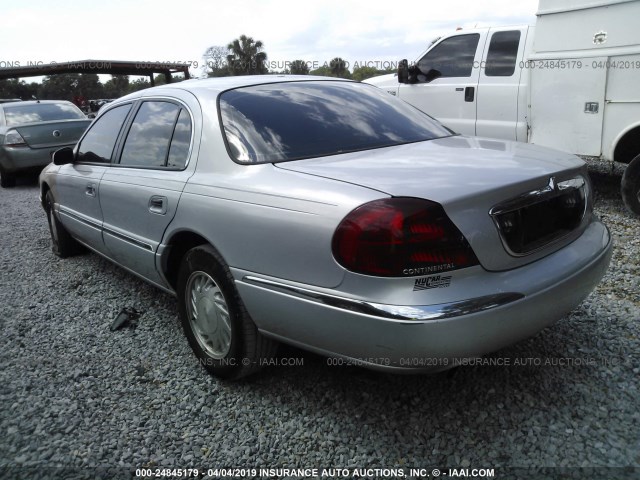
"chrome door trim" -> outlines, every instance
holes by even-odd
[[[59,206],[59,212],[89,226],[103,231],[103,233],[107,233],[122,240],[149,251],[153,251],[153,246],[121,233],[105,227],[104,226],[79,215],[77,213],[73,212],[62,206]]]

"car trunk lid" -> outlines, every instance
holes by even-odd
[[[86,119],[73,120],[60,120],[27,124],[17,125],[13,127],[22,137],[30,148],[49,148],[55,146],[75,144],[90,124],[92,120]]]
[[[546,148],[519,143],[489,139],[455,136],[430,141],[306,160],[278,163],[279,168],[330,178],[374,189],[388,195],[425,198],[440,203],[453,221],[469,241],[484,268],[491,270],[504,270],[524,265],[553,252],[575,239],[586,226],[589,218],[584,218],[572,231],[552,241],[544,242],[532,251],[521,254],[513,252],[490,211],[512,203],[516,199],[526,199],[533,192],[548,192],[550,181],[554,185],[578,177],[586,177],[585,163],[575,156]],[[546,210],[536,216],[529,215],[529,223],[541,222]],[[529,231],[536,226],[528,225]]]

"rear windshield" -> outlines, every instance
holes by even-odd
[[[221,93],[219,100],[221,117],[229,151],[235,160],[242,163],[271,163],[357,151],[421,141],[452,135],[452,132],[424,113],[377,88],[369,85],[349,82],[311,81],[305,82],[278,83],[239,88]]]
[[[24,105],[17,102],[14,104],[5,104],[3,107],[7,126],[29,123],[70,119],[85,119],[87,118],[82,111],[72,104],[68,103],[45,103]]]

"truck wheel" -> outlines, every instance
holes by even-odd
[[[235,379],[254,373],[270,358],[275,354],[277,344],[259,333],[255,324],[249,315],[238,293],[232,276],[223,259],[214,248],[208,245],[203,245],[189,250],[185,255],[179,270],[177,289],[179,312],[183,329],[191,347],[202,365],[215,376],[226,379]]]
[[[629,210],[637,215],[640,215],[640,154],[632,160],[626,168],[622,178],[621,187],[621,193],[624,203]]]
[[[15,175],[11,174],[5,172],[4,169],[0,169],[0,186],[3,188],[10,188],[15,186],[16,182],[16,180]]]
[[[65,258],[73,255],[81,251],[81,246],[68,232],[57,218],[54,211],[54,199],[51,191],[47,191],[45,198],[45,206],[51,237],[52,252],[60,258]]]

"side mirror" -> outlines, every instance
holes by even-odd
[[[408,83],[408,74],[409,76],[408,67],[408,63],[407,59],[404,59],[399,62],[398,69],[397,77],[399,83]]]
[[[59,166],[69,164],[74,162],[75,157],[73,151],[72,147],[64,147],[54,152],[52,157],[54,164]]]

